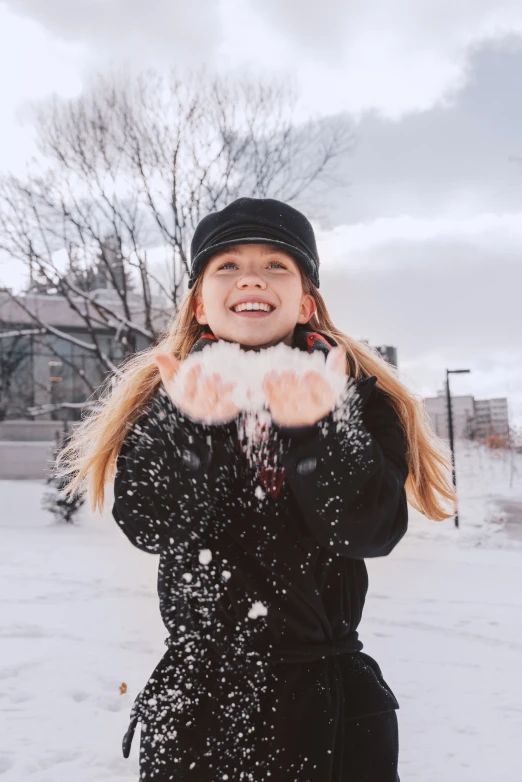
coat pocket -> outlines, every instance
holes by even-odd
[[[374,658],[363,652],[357,653],[362,657],[365,662],[372,670],[379,684],[382,689],[384,698],[383,705],[388,707],[381,710],[385,711],[399,708],[399,704],[391,688],[385,680],[379,665]]]
[[[354,654],[341,655],[337,658],[344,674],[346,699],[345,714],[346,718],[350,719],[373,715],[399,709],[399,704],[392,690],[384,678],[377,662],[369,655],[360,651]]]

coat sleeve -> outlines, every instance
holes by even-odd
[[[312,426],[295,429],[276,427],[281,443],[282,459],[291,489],[310,532],[322,547],[334,553],[356,559],[387,556],[407,531],[408,517],[405,484],[408,475],[407,446],[404,430],[387,394],[376,386],[377,376],[372,376],[357,383],[355,392],[342,403],[341,408]]]
[[[222,501],[226,490],[228,473],[232,468],[235,421],[220,425],[207,425],[195,422],[186,416],[173,403],[164,389],[159,387],[147,413],[138,420],[128,432],[117,458],[114,492],[113,517],[131,542],[140,549],[152,553],[178,553],[188,541],[196,542],[203,529],[212,519],[216,502]]]

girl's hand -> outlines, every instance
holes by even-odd
[[[300,377],[291,371],[285,372],[270,371],[266,374],[263,386],[273,421],[278,425],[288,427],[297,427],[311,425],[323,418],[334,408],[336,401],[336,393],[323,375],[316,371],[311,371]],[[328,358],[328,364],[336,372],[346,375],[346,360],[343,348],[334,348]]]
[[[228,421],[236,417],[239,411],[231,398],[231,393],[234,387],[234,383],[225,383],[217,373],[205,378],[201,379],[201,366],[197,365],[191,368],[187,373],[181,395],[175,383],[175,377],[179,369],[181,362],[171,355],[165,354],[156,354],[154,360],[158,367],[163,384],[173,403],[192,419],[210,424],[216,424]]]

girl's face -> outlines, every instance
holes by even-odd
[[[199,323],[208,325],[218,339],[238,343],[245,348],[266,348],[282,342],[293,345],[293,332],[297,323],[307,323],[316,311],[316,305],[312,296],[303,292],[300,270],[297,262],[286,253],[264,244],[244,244],[232,247],[212,257],[206,266],[203,274],[201,293],[195,303],[194,312]]]

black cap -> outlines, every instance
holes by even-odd
[[[292,256],[301,266],[317,288],[319,287],[319,260],[314,232],[311,224],[301,212],[286,203],[272,199],[239,198],[219,211],[214,212],[204,217],[197,226],[191,244],[191,272],[188,287],[191,288],[211,257],[218,252],[234,245],[249,243],[259,243],[272,245]]]

